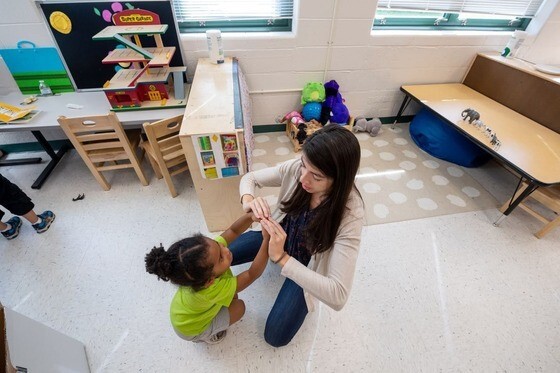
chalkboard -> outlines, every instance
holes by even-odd
[[[169,66],[184,66],[179,38],[170,0],[155,0],[151,1],[108,2],[80,2],[40,3],[41,8],[48,28],[49,27],[77,90],[100,89],[116,72],[114,64],[103,64],[102,61],[110,51],[114,50],[119,44],[116,40],[92,40],[92,36],[103,30],[105,27],[114,25],[109,16],[121,10],[132,9],[143,9],[159,14],[161,24],[167,24],[168,28],[165,34],[161,35],[164,46],[168,47],[173,46],[177,48]],[[143,47],[156,47],[154,37],[141,35],[140,39]],[[58,14],[58,21],[51,22],[53,12],[55,20]]]

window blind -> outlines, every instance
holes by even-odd
[[[178,22],[186,22],[225,21],[245,21],[258,20],[281,19],[292,19],[293,15],[293,0],[187,0],[172,0],[175,13]]]
[[[450,13],[476,13],[509,16],[516,16],[526,18],[535,16],[541,5],[546,0],[485,0],[426,0],[422,1],[404,0],[379,0],[377,7],[380,9],[428,11],[440,11]]]

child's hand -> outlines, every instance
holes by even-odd
[[[268,250],[270,258],[277,258],[281,256],[284,252],[284,244],[287,236],[286,233],[280,224],[273,219],[269,218],[270,219],[262,219],[261,224],[263,228],[263,233],[266,229],[266,231],[270,236],[269,241],[269,245]],[[263,234],[263,240],[264,238],[264,232]]]
[[[263,242],[268,242],[270,239],[270,235],[264,226],[262,227],[262,232]],[[258,221],[261,222],[261,226],[263,221],[267,219],[263,219]]]
[[[268,218],[270,215],[270,207],[267,201],[260,197],[258,197],[248,202],[243,202],[243,210],[247,212],[253,212],[255,216],[259,219]]]

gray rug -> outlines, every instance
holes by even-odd
[[[366,205],[366,221],[368,225],[401,221],[493,208],[498,206],[498,202],[467,173],[459,166],[433,157],[418,148],[410,138],[407,124],[400,124],[393,129],[388,125],[384,125],[377,137],[371,137],[365,133],[358,133],[357,137],[361,145],[362,159],[356,182]],[[294,153],[292,145],[285,134],[278,132],[255,135],[255,148],[253,152],[253,169],[258,169],[273,165],[300,155],[300,153]],[[258,194],[266,198],[272,206],[278,198],[276,188],[263,188]]]

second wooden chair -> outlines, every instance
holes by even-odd
[[[545,224],[535,235],[537,238],[541,238],[555,228],[555,227],[560,226],[560,187],[556,186],[551,187],[540,187],[534,191],[525,199],[518,206],[540,221]],[[527,202],[531,200],[534,200],[551,211],[547,214],[538,211],[536,210],[543,210],[535,208],[537,206],[531,207]],[[516,193],[515,198],[523,192],[527,188],[527,184],[523,183],[522,188]],[[505,211],[509,204],[509,200],[501,207],[500,211]],[[545,215],[550,215],[552,217],[545,216]]]
[[[120,122],[113,112],[106,115],[77,117],[69,118],[62,116],[58,118],[58,122],[87,166],[104,190],[109,190],[111,186],[100,172],[105,171],[129,168],[133,168],[141,182],[144,186],[149,184],[141,167],[136,152],[141,140],[141,129],[124,130]]]
[[[175,117],[150,123],[144,123],[143,125],[148,141],[143,141],[143,146],[150,162],[158,179],[164,178],[172,197],[176,197],[177,193],[171,177],[175,175],[188,170],[187,161],[179,137],[179,132],[183,117],[184,116],[180,115]]]

